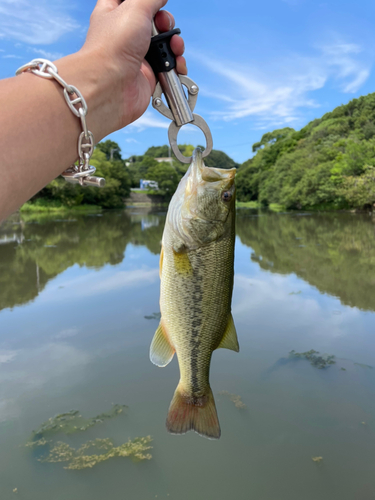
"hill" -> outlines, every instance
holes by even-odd
[[[258,201],[265,206],[274,203],[283,205],[287,208],[331,207],[336,208],[363,207],[372,206],[375,200],[375,94],[370,94],[338,107],[319,119],[315,119],[299,131],[289,128],[281,129],[266,133],[259,142],[253,145],[255,156],[241,166],[237,177],[238,197],[240,201]]]

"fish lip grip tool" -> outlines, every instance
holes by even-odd
[[[168,131],[168,136],[171,148],[178,160],[183,163],[190,163],[193,157],[185,157],[178,148],[177,141],[178,134],[183,125],[189,124],[197,126],[204,133],[206,140],[206,147],[202,154],[203,158],[209,155],[212,150],[213,146],[212,134],[205,120],[199,115],[193,113],[197,101],[199,89],[198,85],[191,79],[184,75],[178,75],[175,70],[176,66],[176,58],[170,46],[170,42],[173,35],[181,33],[178,28],[163,33],[159,33],[153,20],[152,25],[152,34],[150,47],[146,56],[146,59],[152,68],[158,81],[152,99],[152,104],[155,109],[163,115],[172,121]],[[165,96],[168,106],[162,101],[162,93]],[[187,88],[187,97],[186,97],[183,86]]]

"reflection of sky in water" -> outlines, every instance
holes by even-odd
[[[374,365],[374,313],[342,305],[339,299],[323,293],[293,273],[280,274],[261,269],[259,264],[250,258],[252,250],[237,239],[233,309],[241,350],[239,354],[221,349],[213,354],[211,377],[222,429],[222,439],[218,442],[205,440],[191,433],[183,437],[169,436],[164,427],[166,413],[178,379],[177,361],[161,370],[149,363],[147,351],[158,321],[143,318],[159,311],[159,256],[148,249],[137,231],[160,231],[151,237],[160,242],[162,222],[158,228],[154,214],[147,226],[144,215],[133,221],[129,231],[137,235],[126,244],[124,261],[116,264],[92,267],[73,265],[49,280],[33,302],[0,312],[0,499],[13,498],[12,490],[17,486],[19,497],[29,500],[66,499],[99,500],[106,496],[135,499],[172,498],[183,500],[214,498],[311,500],[316,498],[345,500],[375,498],[375,488],[373,451],[375,443],[375,369],[367,369],[353,363]],[[88,430],[80,442],[97,437],[112,437],[118,446],[133,437],[151,434],[154,438],[151,462],[134,464],[128,459],[108,461],[91,471],[65,471],[60,464],[40,464],[21,445],[28,440],[31,431],[55,414],[77,408],[86,416],[93,416],[109,409],[112,403],[128,404],[129,415]],[[301,352],[311,349],[338,356],[337,364],[326,370],[316,370],[306,361],[291,361],[286,359],[291,349]],[[240,395],[247,408],[239,411],[228,398],[218,393],[222,390]],[[324,456],[321,465],[312,463],[311,456]]]

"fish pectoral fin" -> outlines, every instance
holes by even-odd
[[[163,367],[169,364],[173,357],[175,352],[174,348],[171,344],[167,335],[163,327],[162,323],[160,323],[158,328],[155,333],[150,348],[150,359],[152,363],[160,367]]]
[[[224,348],[232,350],[236,352],[239,352],[239,346],[236,329],[234,323],[233,319],[232,314],[230,314],[226,328],[222,339],[218,347],[219,348]]]

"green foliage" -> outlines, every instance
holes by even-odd
[[[297,209],[320,206],[333,206],[337,208],[349,207],[360,207],[373,202],[370,186],[371,182],[367,167],[375,167],[375,94],[371,94],[339,107],[319,119],[313,121],[298,132],[289,127],[264,134],[260,142],[254,144],[253,150],[257,154],[241,166],[237,178],[237,197],[241,202],[258,201],[264,205],[278,203],[288,208]],[[364,179],[357,183],[354,179]]]
[[[86,204],[89,205],[96,205],[105,208],[120,208],[124,206],[124,200],[130,195],[130,175],[122,160],[115,160],[111,161],[107,160],[106,153],[99,148],[96,148],[90,162],[97,170],[95,175],[105,177],[106,183],[105,188],[87,187],[70,184],[60,177],[54,180],[38,193],[30,202],[33,203],[42,204],[41,199],[55,202],[56,206],[75,207]],[[112,144],[117,144],[110,141],[106,141]]]
[[[344,179],[340,191],[341,194],[351,206],[359,206],[372,208],[375,203],[375,168],[369,166],[364,169],[363,174],[357,177],[353,176],[344,177]]]
[[[213,150],[204,160],[205,165],[208,167],[220,168],[225,169],[237,168],[238,164],[226,154],[224,152],[217,150]]]
[[[171,150],[167,144],[162,146],[153,146],[147,149],[143,156],[134,156],[128,159],[130,163],[129,168],[131,179],[131,188],[138,188],[141,179],[156,180],[154,170],[150,170],[151,174],[149,174],[150,167],[156,167],[158,163],[154,158],[168,158]],[[231,158],[221,151],[213,150],[205,160],[205,164],[210,167],[223,168],[237,168],[238,164],[234,162]],[[179,181],[186,172],[189,165],[179,162],[171,151],[173,161],[167,164],[173,167]],[[171,197],[178,184],[174,182],[165,184],[161,194],[167,199]],[[180,144],[179,148],[182,154],[187,157],[192,156],[194,146],[187,144]]]
[[[270,145],[275,143],[279,140],[289,136],[295,131],[294,129],[287,127],[283,129],[279,129],[272,132],[269,132],[263,135],[261,141],[253,145],[253,152],[255,152],[261,148],[263,146]]]
[[[145,151],[145,156],[148,156],[154,158],[164,158],[169,157],[169,147],[168,145],[165,145],[161,146],[155,146],[148,148],[146,152]]]
[[[147,179],[157,181],[159,189],[158,194],[170,200],[178,185],[180,179],[177,173],[175,168],[166,162],[161,162],[149,168],[147,172]]]
[[[122,160],[121,153],[121,149],[117,143],[113,141],[109,140],[105,140],[107,141],[101,142],[97,145],[97,149],[98,149],[104,153],[105,153],[107,161],[108,160]]]

